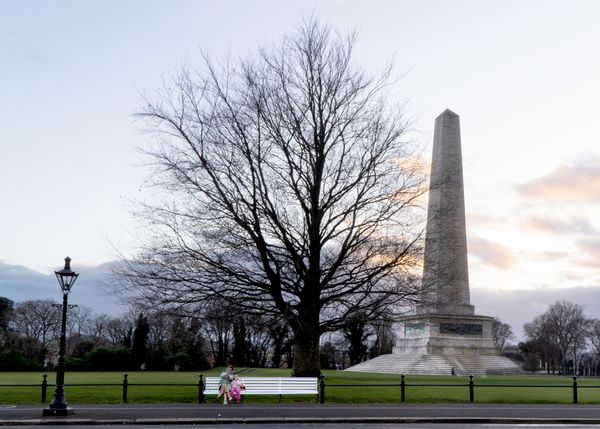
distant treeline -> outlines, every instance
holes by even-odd
[[[198,370],[233,363],[239,366],[264,367],[291,367],[293,360],[293,339],[290,329],[279,320],[267,317],[232,315],[226,303],[214,301],[184,315],[173,309],[144,309],[133,307],[126,313],[118,317],[99,314],[84,306],[69,308],[67,317],[66,364],[68,370],[86,371],[113,370]],[[500,351],[522,364],[524,370],[567,374],[600,375],[600,320],[586,317],[583,306],[562,301],[557,302],[524,326],[526,340],[517,344],[512,343],[514,336],[510,326],[496,319],[493,325],[493,339]],[[31,300],[17,303],[0,296],[0,371],[36,371],[53,369],[57,361],[61,311],[60,305],[50,300]],[[321,365],[323,369],[344,368],[385,353],[391,353],[394,342],[391,323],[384,321],[370,321],[359,312],[349,319],[343,329],[323,337],[321,345]]]
[[[91,309],[81,306],[69,308],[67,318],[66,369],[82,371],[147,369],[152,370],[199,370],[232,362],[239,366],[266,367],[291,367],[293,359],[293,340],[290,329],[278,320],[266,317],[248,316],[231,316],[226,303],[214,302],[190,314],[181,314],[171,309],[147,309],[133,308],[118,318],[96,313]],[[32,300],[16,303],[0,296],[0,371],[50,370],[55,366],[58,356],[61,309],[59,304],[50,300]],[[327,337],[321,348],[321,367],[326,368],[341,368],[384,353],[390,353],[393,343],[389,323],[364,322],[359,314],[351,319],[343,331]]]

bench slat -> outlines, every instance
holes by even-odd
[[[250,377],[246,378],[240,378],[241,382],[245,385],[246,389],[241,391],[242,394],[256,395],[265,394],[281,395],[288,394],[318,394],[318,379],[314,377],[291,378],[289,377]],[[219,394],[219,377],[206,377],[204,394]]]

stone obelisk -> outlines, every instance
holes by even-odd
[[[434,135],[423,271],[421,301],[416,314],[401,321],[402,332],[396,348],[402,353],[425,355],[431,354],[457,357],[476,354],[496,354],[491,337],[492,317],[475,315],[474,307],[470,304],[463,177],[459,115],[447,109],[436,118]]]
[[[421,314],[431,313],[438,314],[453,314],[474,315],[474,308],[470,303],[464,197],[459,116],[447,109],[436,119],[434,136],[426,235],[422,284],[422,302],[417,311]]]
[[[469,374],[514,373],[522,372],[521,368],[509,359],[499,355],[492,340],[492,317],[477,315],[470,301],[462,162],[459,116],[446,109],[435,121],[433,149],[421,295],[421,301],[414,315],[403,318],[398,324],[397,340],[392,354],[384,355],[347,369],[360,372],[381,372],[407,374]]]

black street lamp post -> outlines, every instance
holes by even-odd
[[[59,355],[57,368],[56,385],[53,399],[49,406],[43,410],[43,416],[65,416],[70,414],[74,411],[67,404],[64,398],[64,383],[65,361],[66,337],[66,323],[68,304],[68,295],[79,274],[72,271],[70,267],[71,258],[65,257],[65,265],[63,269],[55,272],[63,294],[61,329],[59,348]]]

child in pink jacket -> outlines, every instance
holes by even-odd
[[[231,388],[230,393],[232,397],[232,402],[237,402],[239,405],[241,396],[241,391],[245,389],[245,387],[241,380],[240,380],[238,375],[234,375],[233,379],[231,382]]]

